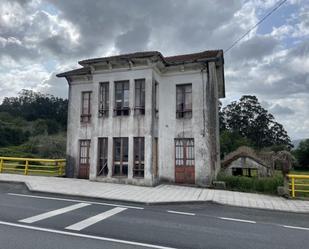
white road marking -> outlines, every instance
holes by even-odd
[[[0,220],[0,225],[4,225],[14,227],[22,228],[26,229],[39,231],[52,233],[76,237],[92,239],[103,241],[115,242],[116,243],[131,245],[140,246],[149,248],[162,249],[177,249],[175,248],[162,246],[151,244],[143,243],[132,241],[115,239],[106,237],[95,236],[78,233],[69,232],[65,231],[44,228],[27,225],[20,224],[1,221]]]
[[[196,214],[195,213],[183,212],[175,211],[171,210],[167,210],[168,213],[171,213],[184,215],[195,216]]]
[[[145,208],[141,207],[124,205],[113,204],[101,202],[86,201],[74,199],[70,199],[53,197],[43,196],[30,195],[11,193],[7,193],[8,195],[25,197],[32,198],[43,199],[56,200],[72,202],[85,203],[93,204],[98,205],[110,206],[117,207],[121,207],[135,209],[142,210]]]
[[[79,231],[96,223],[103,220],[108,218],[123,211],[127,209],[128,208],[117,207],[107,211],[91,217],[69,226],[64,229]]]
[[[232,218],[222,217],[218,217],[219,219],[233,221],[239,222],[250,223],[254,224],[257,222],[249,220],[238,219]]]
[[[300,227],[294,226],[283,225],[283,227],[292,229],[305,230],[309,231],[309,228],[304,227]]]
[[[84,207],[91,205],[92,204],[84,203],[79,203],[77,204],[71,205],[66,207],[43,213],[35,216],[30,217],[25,219],[19,220],[19,222],[28,223],[33,223],[42,220],[59,215],[65,213],[78,209]]]

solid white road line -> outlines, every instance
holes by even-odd
[[[195,216],[195,213],[182,212],[170,210],[167,210],[168,213],[171,213],[184,215]]]
[[[75,199],[71,199],[52,197],[44,196],[30,195],[11,193],[7,193],[8,195],[24,197],[41,199],[58,200],[63,201],[83,203],[87,203],[91,204],[108,206],[121,207],[135,209],[142,210],[145,208],[141,207],[134,206],[122,205],[115,204],[100,202],[86,201]]]
[[[80,203],[72,205],[66,207],[51,211],[34,216],[24,219],[18,221],[20,222],[27,223],[32,223],[45,219],[55,216],[72,211],[83,207],[89,206],[91,204],[85,203]]]
[[[283,227],[292,229],[303,230],[309,231],[309,228],[304,227],[300,227],[294,226],[283,225]]]
[[[222,217],[218,217],[219,219],[233,221],[239,222],[250,223],[254,224],[257,222],[249,220],[238,219],[232,218]]]
[[[108,218],[123,211],[127,209],[128,208],[117,207],[107,211],[91,217],[69,226],[64,229],[79,231],[96,223],[103,220]]]
[[[20,224],[1,221],[0,220],[0,225],[4,225],[14,227],[22,228],[26,229],[33,230],[58,234],[76,237],[92,239],[104,241],[106,241],[118,243],[130,245],[140,246],[145,247],[159,249],[177,249],[175,248],[162,246],[151,244],[143,243],[132,241],[122,240],[104,237],[88,235],[79,233],[76,233],[58,230],[52,229],[43,228]]]

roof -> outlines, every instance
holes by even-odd
[[[78,62],[80,63],[79,64],[84,66],[84,65],[101,62],[113,60],[119,60],[123,59],[126,60],[136,58],[143,58],[156,56],[156,55],[161,57],[163,58],[162,54],[160,52],[156,51],[147,51],[143,52],[139,52],[124,54],[112,56],[105,57],[101,57],[83,60]]]
[[[75,75],[81,75],[90,73],[88,66],[95,63],[106,62],[113,60],[128,60],[132,59],[152,57],[156,56],[160,58],[164,64],[168,66],[178,64],[189,63],[201,61],[214,59],[223,58],[223,50],[210,50],[197,53],[185,54],[173,56],[164,57],[160,52],[156,51],[152,51],[138,52],[119,55],[106,57],[102,57],[83,60],[79,61],[79,64],[83,66],[83,68],[73,70],[59,74],[57,74],[57,77],[63,77]]]
[[[90,74],[90,72],[91,72],[89,67],[85,67],[81,68],[72,70],[62,73],[55,75],[58,77],[63,77],[75,75],[83,75]]]
[[[187,54],[179,55],[174,56],[164,57],[164,60],[168,63],[179,63],[195,61],[206,59],[208,59],[218,57],[222,54],[220,53],[224,54],[222,50],[210,50],[208,51],[203,51],[203,52]]]
[[[241,147],[225,156],[224,160],[221,163],[221,164],[223,168],[227,167],[234,161],[242,157],[246,157],[251,159],[255,161],[265,167],[269,167],[266,162],[257,155],[254,150],[249,147],[245,146],[241,146]]]

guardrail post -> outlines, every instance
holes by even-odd
[[[3,167],[3,159],[1,159],[0,162],[0,173],[2,173]]]
[[[292,194],[292,198],[295,198],[295,179],[292,175],[291,180],[291,186]]]
[[[27,159],[25,163],[25,168],[24,175],[28,175],[28,170],[29,162]]]
[[[58,167],[58,176],[62,175],[61,174],[61,164],[57,161],[55,161],[56,167]]]

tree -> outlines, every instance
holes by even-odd
[[[18,97],[5,97],[0,107],[0,112],[5,112],[9,113],[13,116],[17,117],[21,117],[29,121],[32,121],[38,119],[47,119],[54,120],[60,123],[63,128],[65,128],[67,123],[67,110],[68,100],[56,97],[52,95],[35,92],[31,90],[27,90],[24,89],[19,93]]]
[[[237,134],[244,138],[245,138],[252,142],[255,147],[259,148],[268,147],[276,145],[284,145],[291,149],[292,145],[289,137],[281,124],[277,123],[274,118],[274,116],[261,106],[256,96],[245,95],[240,98],[239,102],[235,101],[228,105],[219,112],[221,122],[225,122],[220,126],[221,129],[225,129],[233,134]]]
[[[302,141],[301,141],[297,149],[293,151],[296,158],[298,161],[300,167],[309,169],[309,139],[307,139]]]
[[[234,133],[227,130],[224,130],[220,135],[220,155],[221,159],[223,159],[225,155],[226,155],[231,152],[234,151],[241,146],[251,146],[254,144],[250,140],[244,137],[243,137],[237,133]]]

